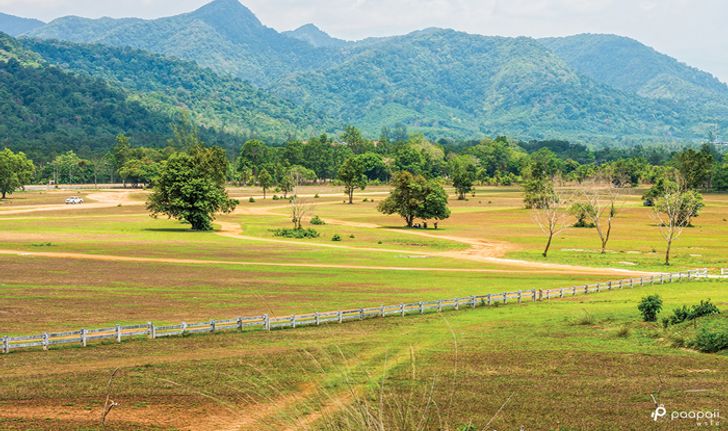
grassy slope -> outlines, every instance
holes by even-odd
[[[654,425],[650,422],[651,394],[660,391],[660,400],[673,409],[716,409],[728,402],[725,355],[705,355],[672,348],[660,339],[662,331],[638,322],[636,307],[639,297],[656,291],[663,296],[667,309],[707,297],[722,298],[717,304],[725,308],[724,283],[704,282],[621,291],[540,304],[529,304],[402,319],[397,318],[273,333],[229,334],[154,341],[139,340],[121,345],[92,346],[87,350],[76,349],[16,354],[0,357],[3,381],[0,391],[0,406],[16,406],[18,412],[36,412],[36,419],[0,419],[4,429],[67,430],[84,426],[92,430],[104,395],[103,387],[112,368],[122,368],[114,386],[114,399],[122,404],[110,415],[112,429],[180,429],[193,424],[201,430],[214,424],[221,429],[237,421],[246,425],[242,429],[287,429],[316,409],[328,412],[319,419],[316,429],[334,429],[340,415],[327,407],[335,400],[358,399],[376,405],[377,401],[357,395],[385,373],[384,390],[385,421],[390,421],[401,411],[422,416],[424,400],[434,399],[438,406],[425,417],[439,417],[451,428],[463,423],[485,424],[511,394],[509,405],[490,425],[496,429],[559,429],[585,430],[632,429],[692,429],[692,423]],[[350,410],[343,410],[349,429],[357,429]],[[627,338],[616,335],[624,324],[632,328]],[[593,316],[593,324],[577,323],[586,312]],[[437,429],[438,419],[425,429]],[[290,394],[305,394],[300,399]]]

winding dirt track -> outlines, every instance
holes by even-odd
[[[507,267],[503,269],[458,268],[373,266],[361,265],[313,264],[268,262],[134,257],[77,253],[28,252],[14,250],[0,250],[0,254],[5,255],[100,261],[182,264],[216,264],[254,266],[373,270],[380,271],[433,271],[463,273],[512,273],[515,269],[546,273],[592,275],[631,275],[646,274],[642,272],[615,268],[601,268],[507,259],[503,258],[506,252],[514,248],[511,244],[503,242],[489,242],[471,238],[436,234],[414,230],[392,229],[372,223],[356,222],[326,218],[326,222],[333,225],[385,230],[410,235],[451,241],[468,245],[468,249],[464,250],[441,252],[426,252],[400,249],[348,246],[343,245],[285,240],[244,235],[239,223],[224,221],[216,221],[220,228],[216,233],[224,237],[252,241],[290,245],[297,247],[308,247],[351,250],[378,253],[392,253],[403,255],[465,260],[492,264]],[[93,201],[83,205],[47,205],[21,206],[0,212],[0,216],[24,214],[39,212],[110,208],[120,206],[142,206],[144,201],[131,199],[131,191],[98,191],[87,195],[87,199]],[[238,208],[232,215],[267,215],[279,217],[286,217],[274,210],[287,209],[287,204],[278,206]],[[340,202],[336,201],[319,201],[311,205],[320,205]]]

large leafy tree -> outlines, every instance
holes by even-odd
[[[476,160],[473,156],[465,155],[453,157],[449,162],[449,169],[450,177],[458,195],[459,200],[466,200],[466,194],[473,190],[473,186],[477,176],[477,165]]]
[[[218,148],[205,148],[201,146],[195,146],[188,151],[175,153],[167,161],[163,163],[153,191],[147,202],[147,207],[153,217],[163,214],[171,218],[181,220],[192,225],[192,229],[196,231],[207,231],[212,230],[212,223],[217,213],[227,213],[232,212],[239,202],[229,197],[225,189],[225,180],[227,169],[227,162],[224,151]]]
[[[393,191],[378,207],[379,211],[385,214],[398,214],[404,219],[408,227],[413,227],[416,219],[429,220],[443,220],[449,218],[451,213],[447,205],[447,194],[439,183],[433,180],[428,180],[421,176],[405,171],[395,174],[392,181]]]
[[[360,156],[355,156],[347,159],[341,166],[338,173],[338,179],[343,183],[345,191],[348,197],[349,204],[353,204],[353,194],[356,189],[364,190],[366,188],[368,181],[365,171],[365,167]]]
[[[35,167],[32,161],[22,152],[14,153],[10,149],[6,148],[0,151],[0,194],[2,199],[6,199],[7,195],[12,193],[19,188],[30,182],[35,171]]]
[[[705,146],[699,151],[691,149],[687,149],[677,154],[673,160],[673,164],[680,173],[684,181],[685,188],[690,189],[699,189],[709,187],[715,161],[715,158],[708,146]]]

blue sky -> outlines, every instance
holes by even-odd
[[[728,1],[722,0],[242,0],[268,26],[281,30],[288,30],[309,22],[314,23],[337,38],[352,39],[399,34],[432,26],[452,28],[473,33],[489,35],[545,37],[584,33],[612,33],[632,37],[680,60],[709,72],[728,83]],[[205,4],[207,0],[0,0],[0,12],[48,20],[65,15],[156,18],[186,12]]]

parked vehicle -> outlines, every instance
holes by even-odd
[[[82,198],[78,197],[70,197],[65,200],[65,204],[70,205],[74,205],[83,204],[84,202],[84,200]]]

